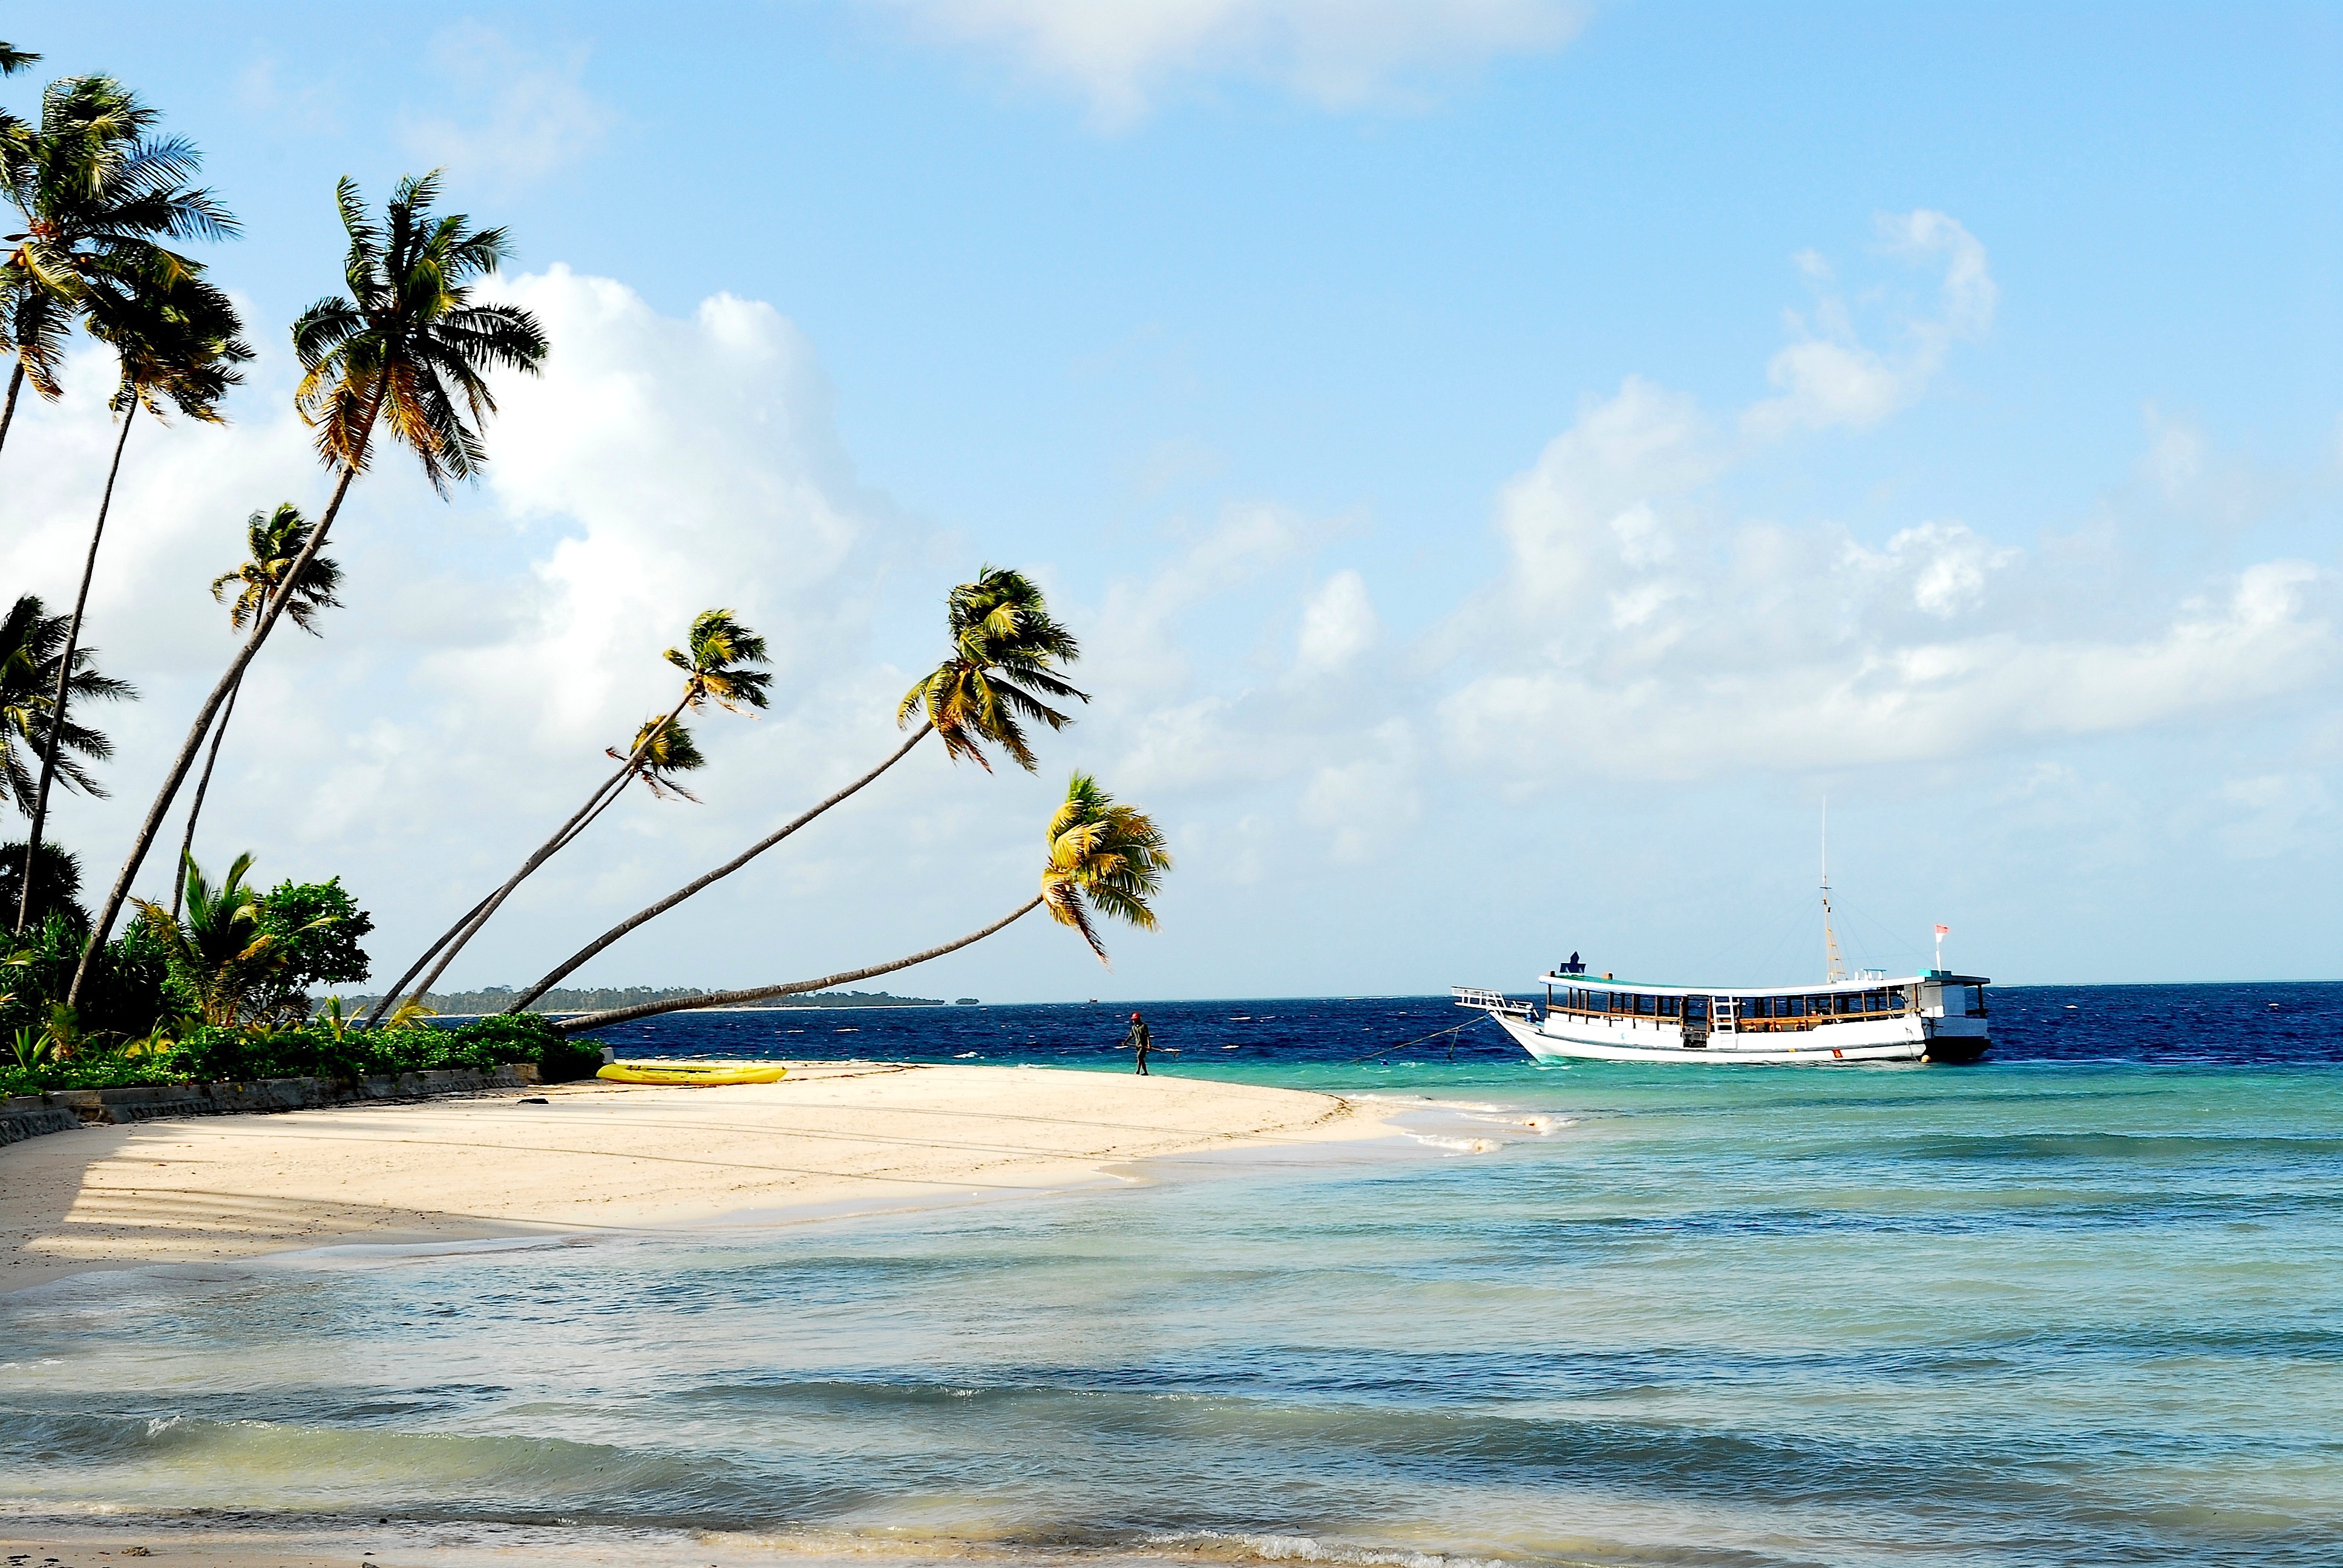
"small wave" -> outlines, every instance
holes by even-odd
[[[1424,1133],[1408,1133],[1409,1137],[1424,1145],[1465,1153],[1486,1153],[1495,1151],[1503,1147],[1501,1141],[1488,1138],[1453,1138]]]
[[[1356,1565],[1362,1568],[1504,1568],[1497,1560],[1429,1553],[1324,1544],[1311,1536],[1224,1532],[1203,1530],[1146,1537],[1142,1544],[1220,1559],[1321,1563]]]

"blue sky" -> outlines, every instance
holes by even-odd
[[[2329,975],[2338,916],[2338,500],[2343,483],[2343,21],[2327,7],[1561,6],[1544,0],[864,0],[662,15],[583,5],[360,14],[246,5],[225,22],[154,7],[20,9],[9,36],[56,70],[110,69],[165,108],[250,231],[215,259],[266,349],[226,430],[134,437],[121,528],[93,601],[93,638],[148,699],[118,717],[115,801],[69,803],[60,830],[100,875],[226,638],[203,588],[251,506],[323,496],[286,407],[285,322],[336,278],[330,182],[446,165],[452,203],[514,231],[513,290],[557,329],[548,377],[508,395],[488,482],[444,508],[402,473],[368,480],[337,546],[357,582],[326,640],[280,648],[227,750],[215,852],[256,849],[266,871],[345,875],[379,918],[392,964],[498,874],[664,690],[655,656],[706,603],[731,603],[783,647],[786,699],[762,722],[709,722],[704,806],[640,803],[477,944],[450,979],[517,982],[883,749],[893,698],[934,648],[940,593],[984,558],[1031,567],[1085,638],[1096,702],[1029,782],[920,760],[820,834],[602,958],[595,980],[735,985],[820,972],[956,933],[1018,900],[1050,794],[1077,765],[1162,816],[1183,859],[1158,936],[1124,935],[1106,975],[1062,931],[1020,929],[898,988],[1024,998],[1407,990],[1522,979],[1573,947],[1621,972],[1764,980],[1818,968],[1810,887],[1820,798],[1832,798],[1835,874],[1871,961],[1908,963],[1939,919],[1956,929],[1947,957],[2012,980]],[[64,598],[96,486],[106,367],[96,359],[0,453],[9,580]]]

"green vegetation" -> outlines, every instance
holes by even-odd
[[[259,1030],[204,1025],[134,1050],[88,1050],[60,1059],[52,1052],[29,1061],[0,1056],[0,1094],[30,1094],[48,1090],[250,1081],[279,1077],[317,1077],[343,1081],[434,1069],[492,1070],[509,1063],[535,1064],[547,1082],[591,1076],[601,1061],[598,1043],[569,1040],[537,1015],[484,1019],[452,1027],[416,1024],[361,1031],[329,1015],[302,1025]]]

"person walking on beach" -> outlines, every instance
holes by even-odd
[[[1147,1024],[1138,1010],[1130,1014],[1130,1027],[1118,1049],[1132,1049],[1136,1054],[1136,1071],[1138,1075],[1150,1075],[1148,1058],[1151,1046],[1151,1037]]]

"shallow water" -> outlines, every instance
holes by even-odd
[[[2343,985],[1996,991],[1996,1060],[1976,1069],[1538,1068],[1479,1030],[1355,1061],[1457,1020],[1438,1000],[1167,1004],[1147,1009],[1171,1070],[1418,1101],[1407,1149],[1172,1163],[1117,1191],[775,1230],[411,1255],[316,1254],[256,1268],[86,1276],[0,1300],[0,1505],[23,1515],[117,1506],[612,1527],[666,1522],[821,1555],[1405,1559],[1414,1555],[1643,1563],[2333,1563],[2343,1513]],[[1111,1064],[1121,1009],[967,1009],[674,1019],[625,1031],[632,1048]]]

